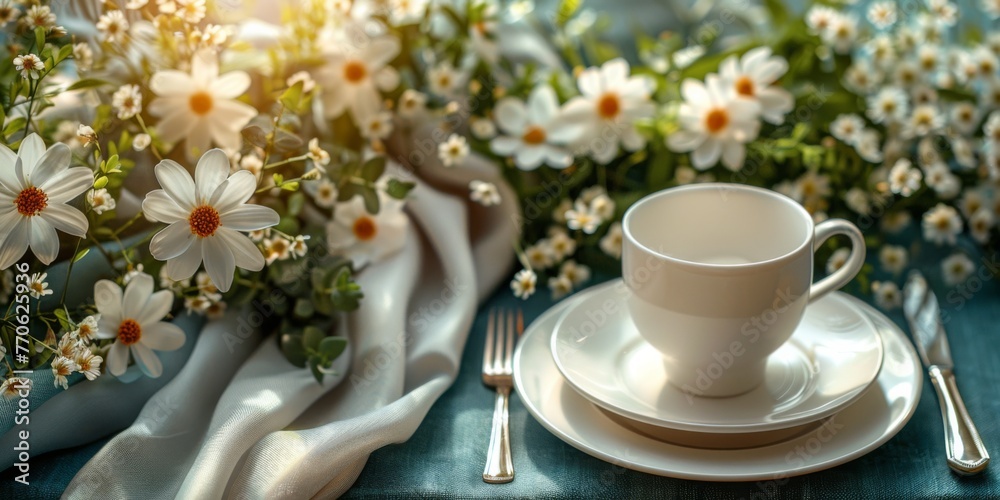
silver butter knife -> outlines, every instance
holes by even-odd
[[[943,419],[948,464],[952,470],[961,475],[973,475],[982,472],[989,463],[989,456],[984,444],[965,406],[957,387],[953,371],[954,367],[946,334],[942,324],[938,300],[922,275],[916,271],[912,271],[904,288],[903,310],[910,326],[911,333],[922,361],[927,368],[938,397]]]

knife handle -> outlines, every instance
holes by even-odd
[[[928,373],[938,396],[943,420],[948,464],[952,470],[961,475],[974,475],[983,471],[989,463],[989,456],[984,444],[965,406],[957,387],[955,377],[951,369],[931,366]]]

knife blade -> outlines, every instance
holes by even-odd
[[[903,291],[903,304],[904,314],[909,324],[915,345],[923,363],[927,369],[939,400],[944,426],[947,462],[952,470],[962,475],[973,475],[982,472],[989,463],[989,455],[959,392],[953,371],[954,365],[945,331],[941,319],[939,302],[925,279],[917,270],[910,273]]]

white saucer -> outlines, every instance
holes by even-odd
[[[671,444],[634,431],[617,424],[603,411],[581,396],[563,380],[551,356],[550,339],[559,316],[569,305],[610,286],[606,284],[558,304],[533,322],[524,333],[514,357],[514,376],[516,391],[531,414],[547,429],[571,445],[591,455],[620,466],[650,473],[688,479],[719,481],[745,481],[779,479],[825,469],[853,460],[875,449],[893,437],[910,419],[918,402],[923,380],[920,363],[910,342],[897,326],[874,309],[854,299],[849,299],[866,313],[879,330],[884,346],[883,365],[876,382],[864,396],[815,430],[780,443],[757,448],[734,450],[702,449]]]
[[[820,420],[842,409],[862,396],[878,375],[883,356],[882,343],[877,329],[864,312],[846,295],[829,295],[808,306],[802,321],[790,340],[769,357],[765,381],[753,390],[737,396],[720,398],[694,396],[669,383],[661,354],[640,335],[630,317],[626,303],[629,291],[618,280],[582,293],[567,306],[552,334],[550,347],[556,366],[571,386],[593,403],[607,410],[648,425],[701,433],[747,433],[771,431],[796,427]],[[732,354],[728,352],[701,371],[706,384],[711,383],[711,377],[725,376],[724,363],[732,363]]]

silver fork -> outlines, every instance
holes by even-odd
[[[494,309],[489,313],[483,363],[483,383],[496,389],[496,395],[491,434],[486,464],[483,474],[483,480],[488,483],[506,483],[514,480],[514,471],[511,456],[509,434],[508,399],[513,386],[512,358],[516,339],[523,331],[523,316],[521,311],[517,310],[517,321],[515,329],[514,312]],[[506,327],[504,327],[504,316],[506,316]]]

